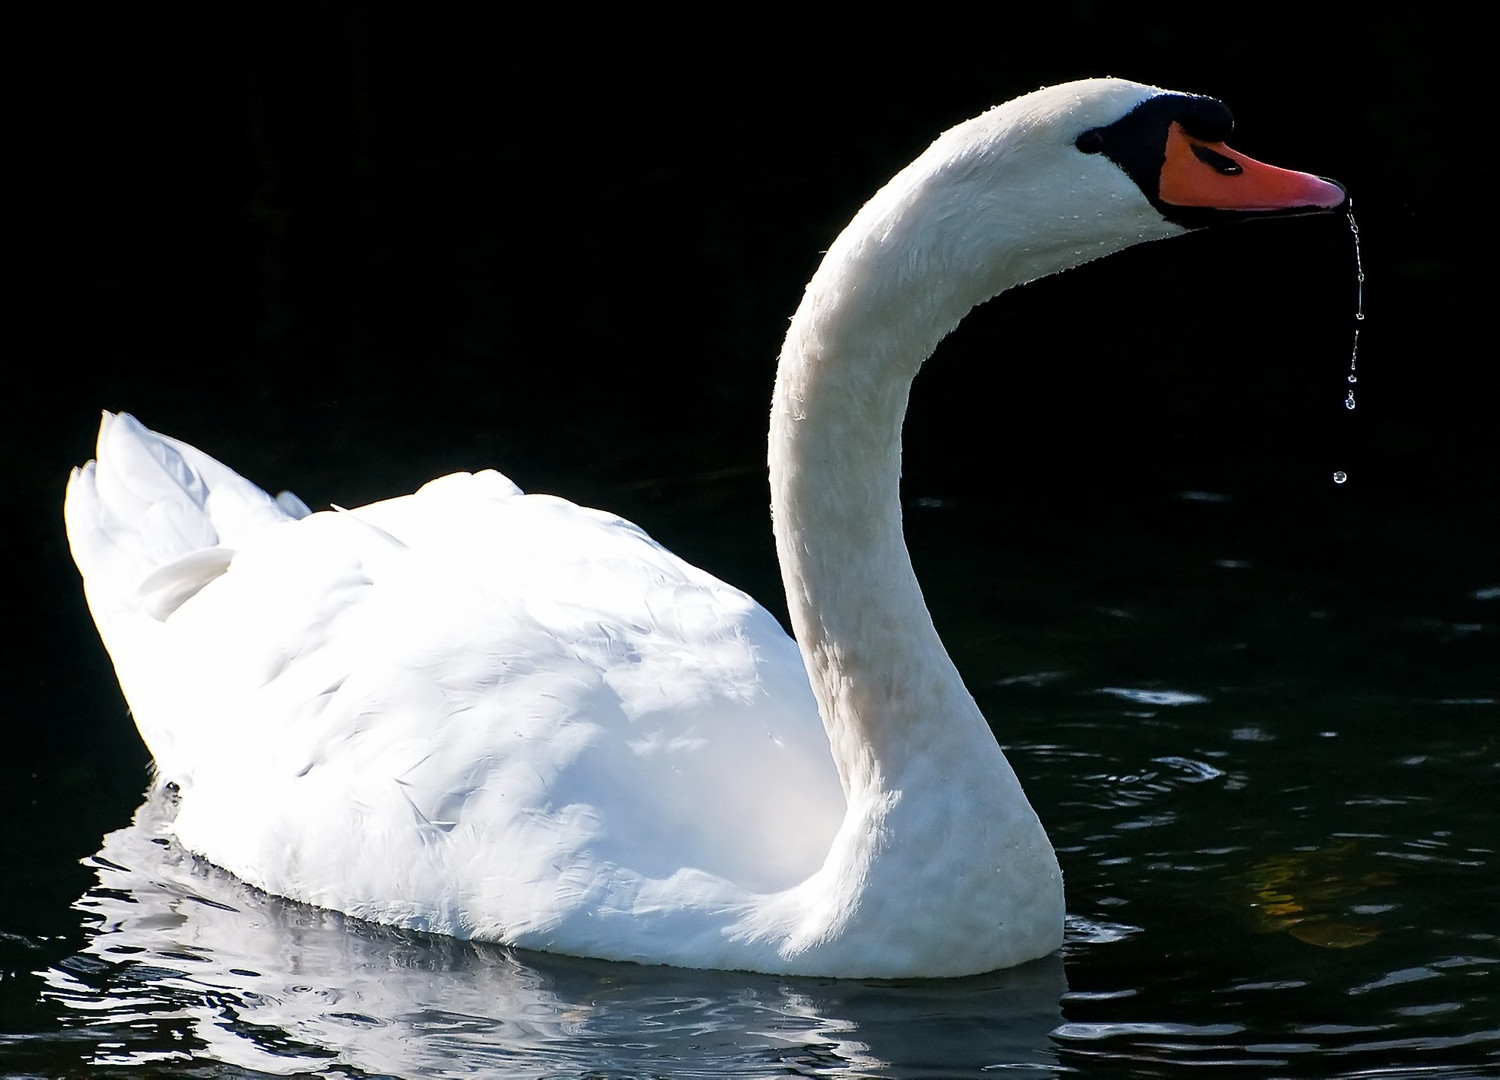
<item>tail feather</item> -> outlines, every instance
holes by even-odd
[[[72,472],[63,511],[71,550],[84,579],[90,606],[101,627],[122,609],[141,610],[160,620],[227,568],[239,537],[265,526],[305,515],[307,507],[285,493],[280,502],[218,461],[185,443],[151,432],[128,414],[103,414],[95,459]]]

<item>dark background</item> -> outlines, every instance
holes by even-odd
[[[1342,409],[1356,292],[1349,229],[1340,217],[1260,223],[1147,246],[1009,294],[972,316],[919,380],[908,430],[906,495],[1013,511],[1048,528],[1083,520],[1100,533],[1133,503],[1200,489],[1260,503],[1263,521],[1339,560],[1337,548],[1381,529],[1470,529],[1477,552],[1494,527],[1494,364],[1483,275],[1461,264],[1482,242],[1489,106],[1460,88],[1468,27],[1435,6],[1381,15],[1367,5],[1319,18],[1221,6],[1222,14],[1063,0],[1030,15],[1000,4],[902,9],[899,21],[700,9],[685,21],[638,14],[356,6],[71,9],[51,21],[10,19],[0,66],[6,122],[0,278],[4,301],[3,552],[13,624],[0,653],[4,774],[0,929],[46,941],[89,872],[60,872],[126,819],[142,787],[145,759],[90,623],[60,527],[66,470],[90,456],[99,409],[121,409],[208,450],[271,490],[291,487],[315,507],[402,494],[441,472],[497,465],[523,486],[606,506],[781,610],[764,507],[764,419],[780,336],[821,251],[867,196],[947,126],[1038,85],[1106,73],[1222,97],[1239,118],[1237,150],[1342,180],[1356,199],[1368,276],[1357,413]]]

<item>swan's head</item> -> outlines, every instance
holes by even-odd
[[[1090,79],[1045,88],[1000,106],[944,134],[920,160],[936,166],[933,174],[971,196],[1006,192],[1026,197],[1035,216],[1055,224],[1066,214],[1107,230],[1111,221],[1155,214],[1176,227],[1191,228],[1216,222],[1336,210],[1347,201],[1342,186],[1313,175],[1265,165],[1224,145],[1234,125],[1230,110],[1219,100],[1115,79]]]
[[[1227,107],[1213,99],[1115,79],[1091,79],[1048,87],[1008,102],[947,131],[871,199],[829,249],[795,321],[788,345],[809,352],[831,347],[867,356],[876,370],[881,356],[907,367],[918,364],[972,307],[1011,287],[1142,243],[1217,222],[1337,210],[1347,199],[1341,186],[1311,175],[1262,164],[1223,145],[1233,122]]]
[[[1226,220],[1325,212],[1343,207],[1348,197],[1340,184],[1316,176],[1263,164],[1224,145],[1234,126],[1232,114],[1222,102],[1208,97],[1163,91],[1147,87],[1132,87],[1137,102],[1114,120],[1084,129],[1073,142],[1080,153],[1103,156],[1124,172],[1165,219],[1190,228]],[[1118,82],[1114,80],[1096,80],[1084,85]]]
[[[954,283],[958,317],[972,305],[1011,286],[1074,266],[1138,243],[1220,221],[1330,211],[1345,204],[1345,190],[1328,180],[1259,163],[1223,145],[1233,121],[1227,107],[1213,99],[1115,79],[1090,79],[1044,88],[1006,103],[947,131],[871,200],[840,239],[850,255],[893,285],[902,274],[890,272],[892,255],[928,288],[934,280]]]

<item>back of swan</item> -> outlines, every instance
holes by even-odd
[[[444,476],[411,495],[351,511],[298,515],[204,454],[148,431],[127,415],[104,416],[96,460],[73,474],[66,503],[67,524],[92,609],[160,775],[182,792],[175,832],[183,843],[259,887],[375,920],[453,934],[546,944],[572,914],[610,903],[630,912],[646,891],[776,891],[815,872],[843,815],[843,798],[795,645],[750,598],[674,557],[626,521],[548,496],[526,496],[497,472]]]

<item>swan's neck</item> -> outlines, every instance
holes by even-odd
[[[920,763],[948,753],[952,768],[988,768],[998,754],[987,727],[936,635],[904,546],[899,499],[900,435],[911,383],[923,361],[972,308],[1006,289],[1139,243],[1183,231],[1163,219],[1118,168],[1076,153],[1070,136],[1030,150],[1013,146],[1012,137],[1038,126],[1037,111],[1050,103],[1045,92],[996,109],[949,131],[870,200],[833,244],[808,286],[783,346],[772,409],[769,458],[774,528],[793,623],[848,794],[890,783]]]
[[[904,545],[899,497],[900,433],[912,379],[923,360],[973,303],[986,297],[922,290],[916,282],[871,274],[868,261],[880,253],[840,239],[809,287],[783,350],[773,404],[769,453],[774,527],[792,621],[849,804],[844,824],[801,909],[791,942],[825,941],[845,952],[850,974],[959,974],[1018,963],[1056,948],[1062,923],[1061,879],[1050,844],[1017,779],[937,636]],[[865,970],[870,955],[890,960],[884,968]],[[899,949],[891,943],[891,926],[903,927]]]
[[[904,544],[899,496],[901,430],[912,379],[939,342],[976,305],[1012,286],[1181,229],[1166,222],[1120,169],[1076,152],[1074,130],[1046,131],[1066,111],[1044,93],[992,111],[945,134],[875,196],[831,246],[793,319],[781,357],[772,409],[769,458],[774,528],[792,622],[849,804],[844,823],[820,872],[793,892],[787,953],[815,941],[846,953],[851,974],[868,954],[889,956],[879,974],[972,972],[1018,963],[1058,947],[1064,912],[1060,872],[1041,823],[934,630]],[[902,926],[904,957],[891,956],[891,926]]]
[[[933,627],[904,542],[899,494],[901,429],[915,365],[908,356],[882,354],[890,343],[825,321],[813,333],[796,326],[782,358],[772,409],[770,467],[774,527],[793,629],[803,654],[847,794],[880,790],[900,781],[918,759],[930,761],[934,739],[961,734],[995,746]],[[854,361],[842,354],[851,350],[861,354]]]
[[[912,380],[923,361],[970,308],[1012,283],[1007,267],[986,266],[982,276],[932,266],[933,257],[947,262],[921,175],[914,182],[905,173],[873,199],[831,248],[794,317],[781,356],[772,408],[769,459],[774,529],[794,632],[805,660],[847,796],[890,790],[910,782],[912,771],[993,770],[999,755],[993,738],[934,629],[904,543],[899,495],[901,431]]]

